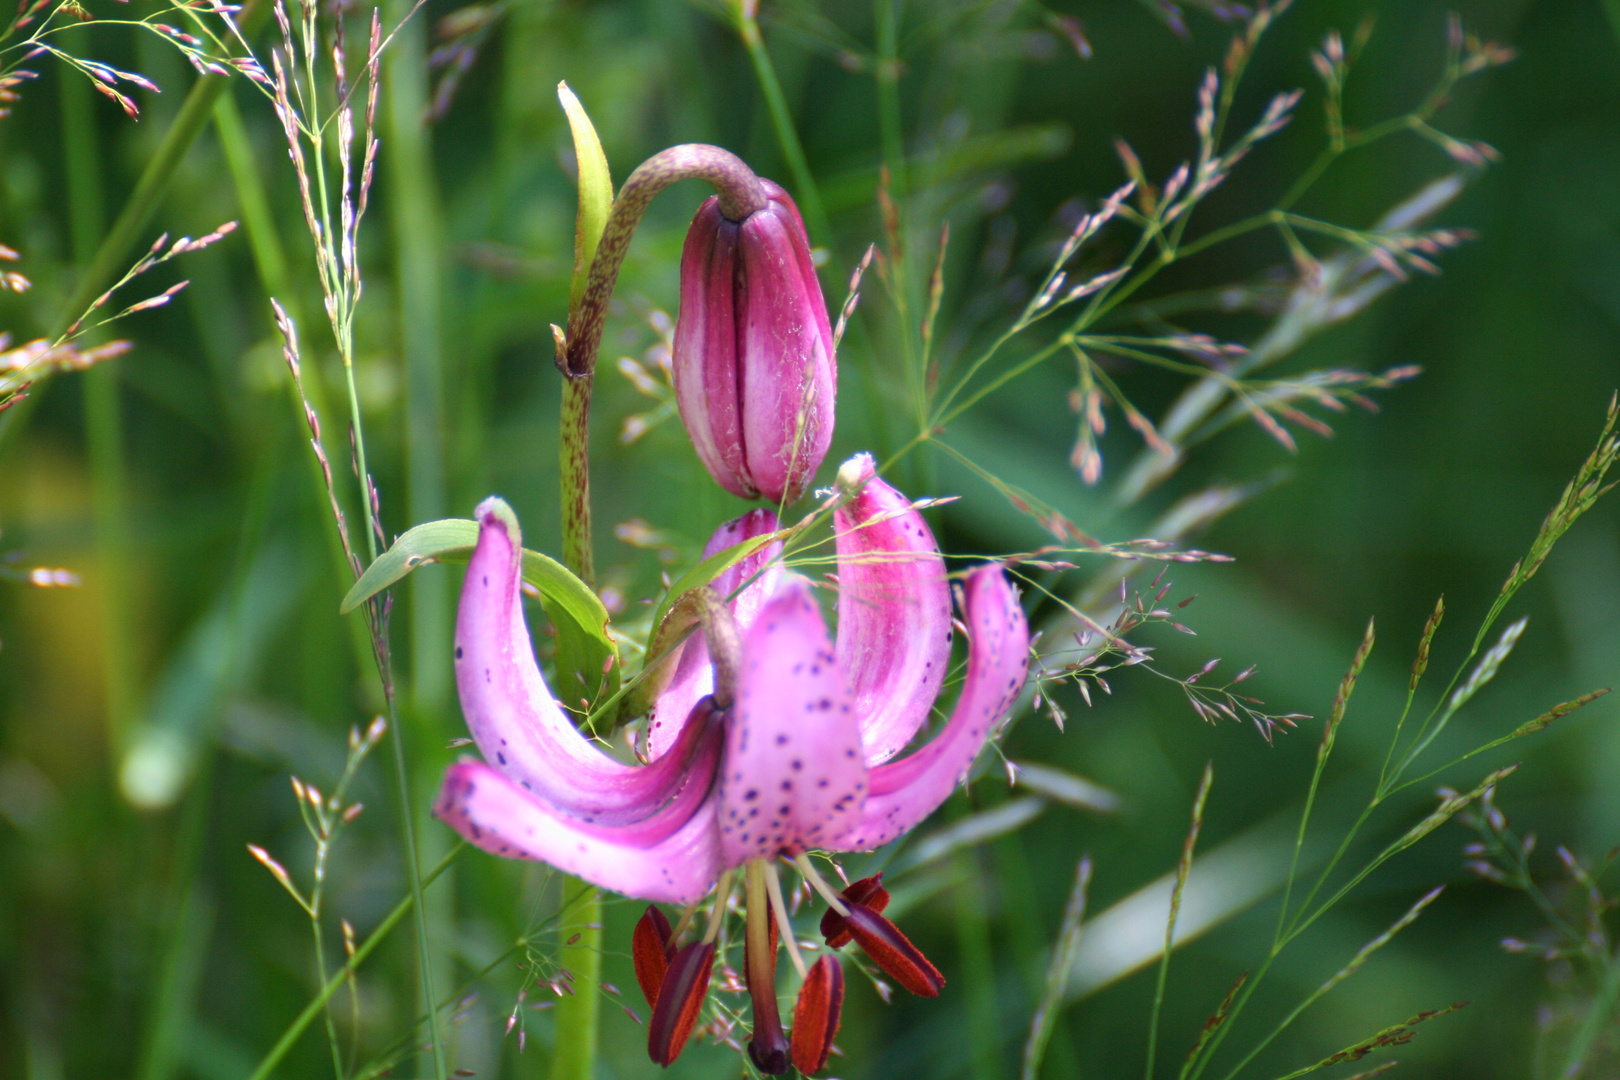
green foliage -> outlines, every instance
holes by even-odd
[[[249,4],[238,24],[271,80],[280,43],[312,188],[300,190],[281,121],[239,65],[247,47],[202,6],[25,5],[0,43],[0,257],[18,254],[0,299],[0,664],[0,1076],[138,1076],[538,1075],[554,1063],[562,994],[639,1009],[623,947],[640,906],[607,901],[599,918],[552,872],[461,851],[428,806],[463,729],[447,683],[453,568],[406,577],[415,558],[454,564],[475,535],[459,515],[498,490],[528,526],[524,570],[557,634],[546,676],[615,751],[674,639],[673,605],[747,551],[696,559],[704,537],[742,506],[712,486],[673,422],[612,438],[647,402],[618,357],[659,386],[693,185],[662,194],[638,230],[616,292],[589,417],[596,593],[565,568],[555,446],[562,393],[551,359],[616,174],[673,142],[715,141],[790,188],[807,216],[831,302],[865,252],[870,265],[842,347],[836,461],[869,450],[928,511],[947,552],[1020,556],[1042,672],[1001,749],[1032,781],[1011,791],[993,760],[915,841],[844,865],[852,876],[890,867],[895,911],[950,978],[937,1002],[884,999],[852,964],[838,1075],[1016,1075],[1138,1077],[1156,1025],[1156,1075],[1263,1077],[1372,1070],[1488,1077],[1606,1075],[1620,995],[1608,848],[1620,840],[1612,677],[1620,658],[1612,431],[1567,486],[1612,391],[1620,324],[1620,98],[1613,5],[1465,4],[1467,30],[1511,41],[1518,59],[1448,24],[1442,3],[1303,4],[1232,25],[1201,4],[735,2],[427,3],[385,53],[372,215],[345,220],[367,172],[370,8],[346,8],[346,100],[334,94],[330,30],[275,35],[270,7]],[[598,1075],[653,1077],[636,1020],[604,1007]],[[354,758],[341,733],[388,711],[394,761]],[[288,791],[289,773],[372,808],[347,823]],[[670,1075],[735,1075],[739,1058],[701,1038]],[[595,122],[583,144],[554,91],[566,79]],[[268,296],[279,299],[301,381],[295,398]],[[251,842],[299,887],[296,903],[243,847]],[[133,263],[132,297],[84,314]],[[1194,802],[1202,808],[1198,853],[1176,864]],[[201,250],[156,237],[209,236],[231,219],[244,227]],[[600,984],[570,959],[600,936]],[[827,561],[795,532],[797,567]],[[1499,800],[1543,837],[1508,827]]]
[[[557,636],[553,659],[557,691],[566,705],[586,711],[584,705],[614,695],[619,683],[618,652],[609,628],[609,617],[599,598],[565,567],[546,555],[524,548],[522,566],[523,581],[534,588]],[[469,559],[478,534],[477,522],[467,519],[449,519],[418,525],[404,533],[366,569],[343,599],[339,609],[345,615],[427,562],[464,563]]]

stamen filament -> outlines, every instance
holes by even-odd
[[[808,969],[800,953],[786,907],[779,878],[773,861],[762,860],[766,887],[770,900],[770,906],[774,911],[782,938],[793,966],[802,980],[807,977]]]
[[[684,907],[670,935],[669,940],[672,945],[677,944],[683,935],[690,927],[696,914],[699,904],[694,903]]]
[[[827,884],[814,868],[807,853],[802,852],[794,857],[794,862],[804,880],[808,882],[827,902],[831,908],[841,916],[848,916],[848,909],[840,895]]]
[[[712,944],[716,939],[724,918],[726,906],[733,883],[734,873],[728,869],[721,876],[716,892],[716,898],[703,939],[703,944]]]

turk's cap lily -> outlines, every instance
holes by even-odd
[[[764,497],[774,503],[794,501],[806,489],[826,454],[833,430],[836,371],[832,332],[802,219],[790,196],[774,182],[761,179],[766,204],[737,222],[724,216],[718,196],[702,203],[689,229],[682,255],[680,305],[672,352],[673,379],[680,415],[700,459],[719,485],[742,498]]]
[[[917,511],[860,457],[841,470],[860,484],[835,515],[840,590],[837,641],[829,635],[807,580],[785,572],[757,609],[745,595],[736,601],[742,644],[735,706],[726,711],[700,696],[666,745],[650,745],[650,765],[628,765],[610,759],[583,737],[547,690],[534,656],[520,601],[521,542],[515,515],[495,498],[479,507],[480,534],[464,582],[457,621],[455,670],[464,713],[485,762],[463,761],[451,767],[437,808],[441,817],[478,846],[499,854],[544,860],[612,891],[648,899],[688,903],[703,896],[724,868],[815,848],[837,851],[872,850],[914,827],[950,795],[1023,685],[1029,633],[1014,590],[999,565],[982,565],[962,581],[963,615],[970,636],[966,674],[951,718],[928,744],[897,760],[886,760],[922,727],[948,667],[951,629],[948,582],[931,534]]]
[[[889,898],[879,879],[864,879],[836,894],[815,875],[807,851],[869,851],[911,830],[951,795],[1024,685],[1030,634],[1015,591],[999,564],[983,565],[964,576],[959,594],[968,643],[965,674],[949,718],[926,744],[897,758],[926,722],[950,665],[951,587],[933,536],[914,505],[876,475],[871,458],[860,455],[839,471],[841,498],[834,515],[838,597],[837,634],[829,633],[809,580],[783,569],[771,548],[732,568],[711,603],[728,594],[730,633],[691,639],[654,712],[646,766],[616,763],[583,738],[549,693],[536,664],[521,605],[521,544],[516,519],[494,498],[478,508],[479,536],[464,582],[456,628],[456,675],[464,712],[485,761],[459,761],[446,775],[435,813],[477,846],[496,854],[548,862],[601,887],[633,897],[692,906],[704,897],[725,870],[747,866],[747,984],[754,1001],[750,1058],[765,1073],[819,1071],[830,1053],[843,1003],[843,971],[831,952],[805,968],[787,926],[774,862],[790,857],[829,901],[823,928],[831,950],[852,941],[896,982],[921,996],[936,996],[945,978],[882,912]],[[667,1066],[696,1029],[717,956],[716,929],[726,914],[722,897],[702,940],[677,941],[666,916],[650,907],[631,941],[638,982],[653,1009],[648,1048],[652,1059]],[[776,922],[803,981],[788,1039],[775,1000]],[[719,530],[711,549],[776,531],[775,515],[759,510]],[[716,687],[714,669],[729,673]]]

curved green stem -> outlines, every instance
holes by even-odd
[[[740,158],[724,149],[705,144],[684,144],[668,148],[643,162],[626,180],[614,202],[593,260],[583,296],[570,312],[565,352],[560,350],[559,361],[565,363],[565,374],[574,379],[594,373],[608,306],[621,267],[635,229],[652,199],[663,189],[683,179],[696,178],[711,183],[719,195],[721,213],[731,221],[740,221],[765,206],[767,198],[758,178]]]

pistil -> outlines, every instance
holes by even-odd
[[[767,864],[765,860],[752,860],[747,864],[745,874],[747,907],[746,926],[745,977],[752,1002],[754,1029],[748,1048],[751,1060],[763,1074],[776,1075],[786,1072],[789,1064],[789,1043],[782,1029],[775,988],[775,965],[776,943],[772,938],[767,890]]]

